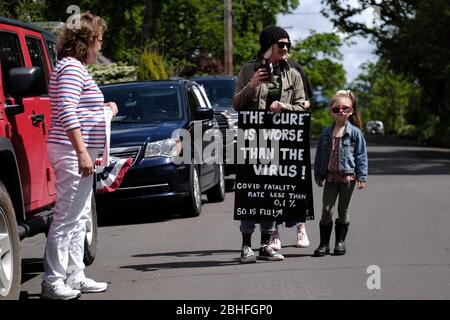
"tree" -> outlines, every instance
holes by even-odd
[[[359,6],[344,6],[347,1],[339,0],[321,0],[327,4],[334,15],[331,20],[339,30],[355,35],[371,36],[377,47],[377,52],[390,69],[397,73],[403,74],[411,79],[410,81],[419,83],[421,87],[420,107],[423,115],[415,120],[419,126],[426,124],[433,126],[432,141],[441,144],[450,145],[450,58],[450,43],[447,38],[450,33],[450,2],[446,0],[399,0],[383,1],[369,0],[359,1]],[[370,8],[374,8],[380,13],[377,28],[372,28],[362,23],[358,23],[352,18]],[[325,10],[324,15],[331,16]]]
[[[44,16],[43,12],[45,9],[45,1],[21,0],[16,1],[12,1],[0,0],[0,16],[4,16],[10,18],[17,19],[26,22],[44,21]]]
[[[108,30],[104,36],[105,42],[103,53],[114,60],[137,64],[141,53],[146,48],[154,49],[161,53],[169,66],[180,75],[188,75],[210,69],[220,73],[224,58],[224,0],[167,0],[163,1],[149,0],[123,0],[119,1],[83,0],[76,2],[82,11],[89,11],[104,18],[108,26]],[[260,32],[265,25],[276,23],[276,16],[280,13],[287,13],[298,6],[300,0],[247,0],[233,2],[233,34],[235,71],[239,69],[243,63],[253,58],[259,47],[258,38]],[[0,0],[0,13],[8,17],[30,21],[66,21],[69,15],[66,11],[69,6],[73,4],[73,0],[26,0],[12,1]],[[205,67],[205,62],[210,61],[213,65]]]
[[[203,60],[198,57],[205,56],[214,61],[218,58],[223,65],[224,49],[224,0],[212,0],[207,2],[200,0],[167,0],[162,3],[160,13],[156,25],[155,36],[150,42],[151,47],[157,48],[172,64],[191,62],[197,65]],[[259,34],[265,25],[276,23],[276,14],[288,12],[298,6],[298,0],[246,0],[246,1],[233,1],[233,41],[234,67],[237,72],[243,63],[253,58],[259,48]],[[181,76],[189,76],[197,72],[197,68],[178,68]]]
[[[291,51],[291,58],[299,63],[303,68],[310,82],[314,95],[311,108],[313,115],[311,129],[312,136],[317,137],[321,132],[323,128],[329,125],[332,120],[328,110],[325,109],[328,99],[338,90],[343,88],[346,82],[345,71],[341,62],[342,58],[342,54],[340,53],[341,41],[338,35],[333,33],[317,33],[312,30],[310,35],[302,41],[297,42]]]
[[[386,133],[400,134],[408,124],[406,118],[407,114],[413,111],[416,106],[414,102],[417,95],[417,86],[410,82],[409,79],[396,73],[389,69],[384,61],[380,60],[376,64],[368,62],[361,66],[362,72],[352,83],[350,87],[358,96],[360,112],[364,121],[373,120],[380,120],[384,122]]]
[[[319,96],[329,98],[338,90],[344,88],[346,81],[345,71],[342,64],[342,56],[340,49],[342,43],[338,35],[334,33],[317,33],[312,30],[310,35],[302,41],[297,42],[291,51],[291,55],[292,59],[297,61],[304,68],[312,87],[313,91],[317,91]],[[321,102],[316,99],[316,103]]]
[[[106,56],[116,61],[122,61],[137,65],[142,47],[139,46],[143,24],[145,5],[145,0],[129,0],[113,1],[91,0],[81,0],[76,3],[81,12],[87,11],[100,16],[107,22],[108,29],[104,36],[104,47],[101,49]],[[67,8],[72,5],[74,1],[70,0],[40,0],[39,2],[43,3],[45,7],[42,11],[43,19],[50,21],[59,21],[66,22],[71,13],[67,13]]]

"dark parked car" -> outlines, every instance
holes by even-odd
[[[225,196],[224,166],[217,162],[198,161],[194,163],[194,159],[212,145],[197,134],[194,141],[194,127],[203,131],[219,129],[210,104],[201,87],[194,82],[186,80],[172,80],[170,81],[155,81],[133,82],[100,86],[106,101],[115,101],[120,111],[112,121],[110,156],[118,158],[133,157],[133,163],[119,188],[111,193],[96,195],[98,202],[103,204],[107,202],[163,199],[178,200],[182,202],[181,209],[184,216],[198,216],[201,211],[201,193],[205,192],[210,202],[223,201]],[[189,145],[175,134],[180,128],[189,132],[192,141]],[[179,163],[180,158],[185,156],[190,160],[184,163]],[[197,148],[193,147],[195,141]]]
[[[238,118],[238,114],[232,107],[232,101],[235,89],[235,85],[237,77],[233,76],[222,75],[220,76],[205,76],[192,78],[194,81],[203,85],[214,110],[214,113],[219,125],[219,128],[223,136],[223,152],[225,167],[225,171],[226,175],[234,173],[235,169],[234,165],[236,157],[236,145]],[[234,150],[234,153],[227,152],[227,150]]]

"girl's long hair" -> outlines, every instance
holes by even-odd
[[[332,97],[330,102],[330,106],[332,106],[336,100],[340,97],[347,97],[351,99],[352,104],[353,112],[349,119],[350,123],[362,130],[362,122],[359,115],[358,110],[358,103],[357,98],[355,94],[349,90],[338,90],[333,97]]]

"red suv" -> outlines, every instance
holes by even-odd
[[[46,231],[52,219],[55,197],[54,173],[48,160],[46,142],[51,120],[51,109],[48,93],[48,80],[56,59],[55,36],[35,26],[0,17],[0,70],[0,191],[0,299],[15,299],[19,297],[21,281],[21,267],[20,240]],[[95,205],[93,205],[85,246],[85,262],[88,266],[95,259],[97,236],[97,227]]]

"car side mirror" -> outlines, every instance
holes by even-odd
[[[10,86],[11,90],[10,94],[15,98],[22,98],[36,96],[46,93],[46,85],[44,80],[42,74],[41,68],[37,67],[21,67],[19,68],[13,68],[9,70]]]
[[[205,108],[201,108],[197,109],[194,115],[196,121],[197,120],[212,120],[214,117],[214,113],[213,109]]]

